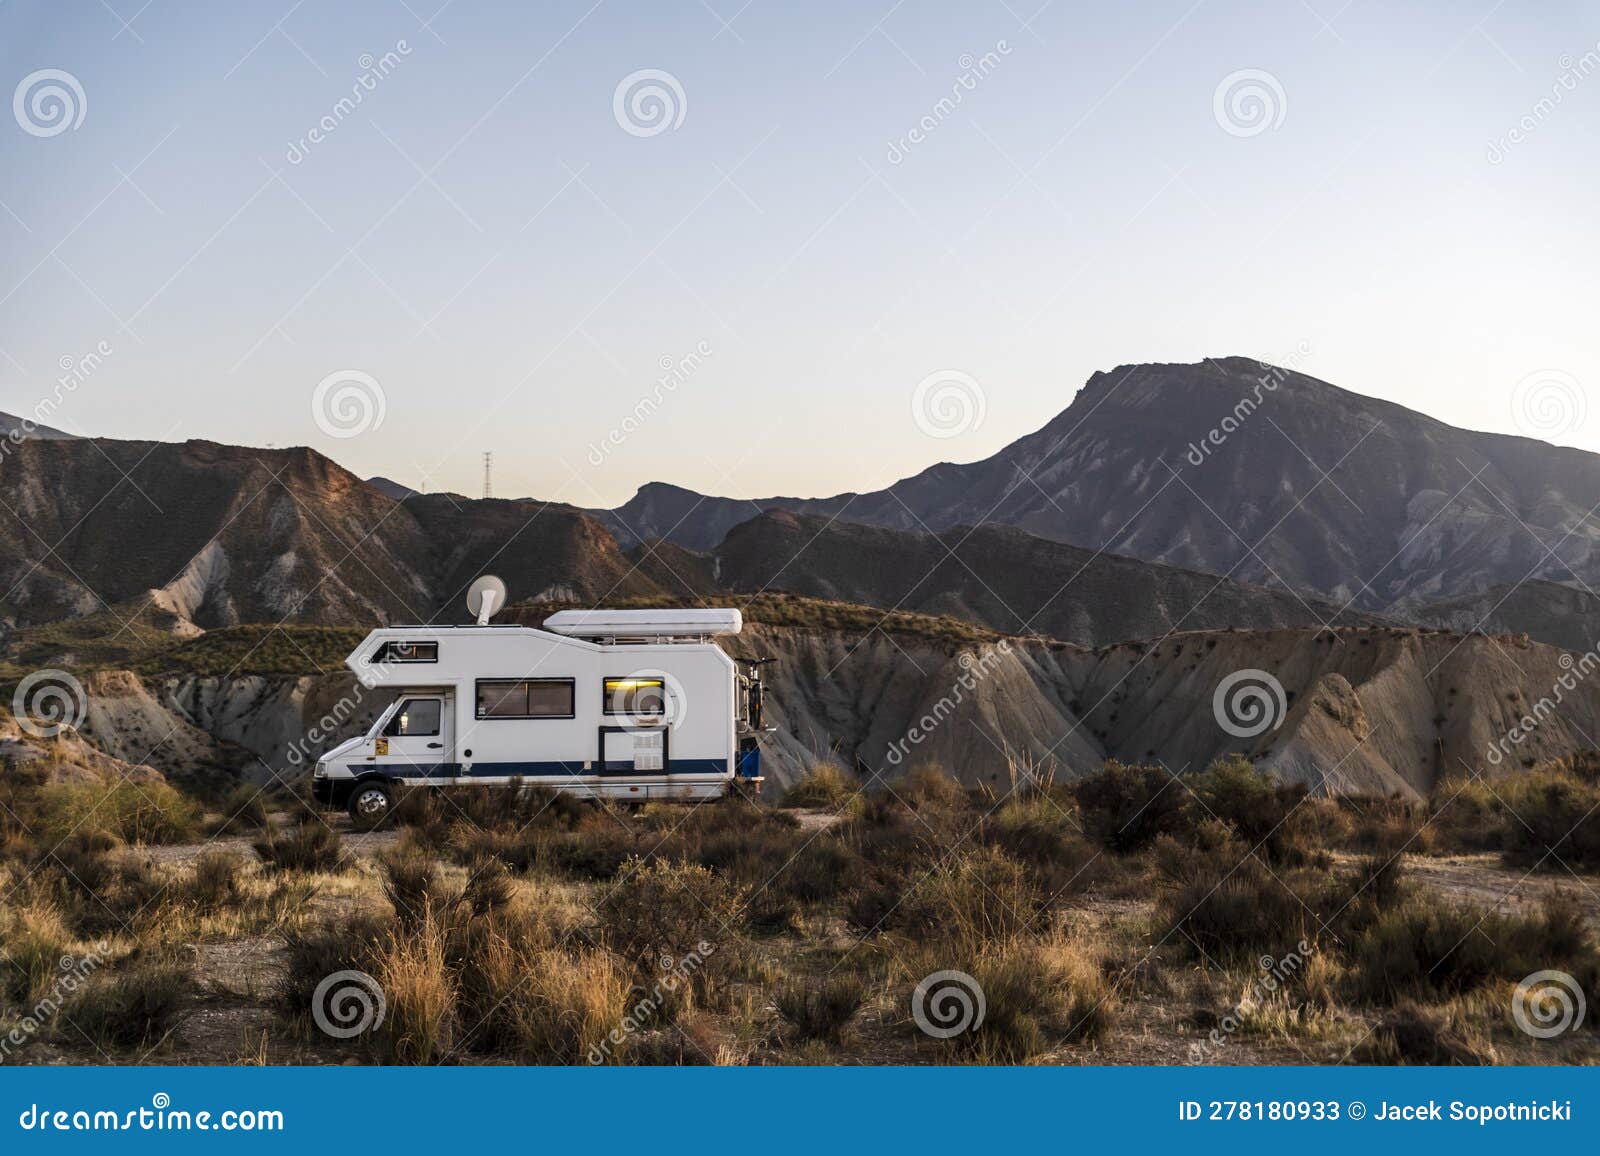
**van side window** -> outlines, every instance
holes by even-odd
[[[404,641],[390,640],[381,646],[370,661],[377,662],[404,663],[434,663],[438,661],[438,641]]]
[[[574,679],[522,679],[518,680],[477,680],[476,685],[476,718],[486,719],[574,718]]]
[[[415,698],[404,701],[383,731],[385,737],[436,736],[440,734],[441,714],[441,701],[436,698]]]
[[[664,678],[626,677],[622,678],[607,678],[603,680],[603,714],[610,715],[648,716],[664,715],[666,711],[666,692]]]

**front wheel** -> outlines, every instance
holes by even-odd
[[[358,785],[352,793],[348,808],[353,825],[359,830],[370,830],[378,826],[393,810],[393,794],[389,785],[376,781],[370,781]]]

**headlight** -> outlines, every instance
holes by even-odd
[[[314,765],[313,778],[326,778],[328,775],[328,767],[326,763],[320,761]]]

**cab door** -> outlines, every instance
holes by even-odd
[[[376,763],[389,773],[410,780],[436,781],[455,778],[456,766],[452,759],[452,713],[449,709],[449,696],[442,694],[413,694],[405,697],[384,726],[377,741]]]

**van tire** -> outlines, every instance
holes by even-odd
[[[362,831],[371,830],[382,824],[392,812],[394,807],[394,794],[392,788],[382,780],[370,779],[356,784],[351,793],[348,810],[354,828]]]

